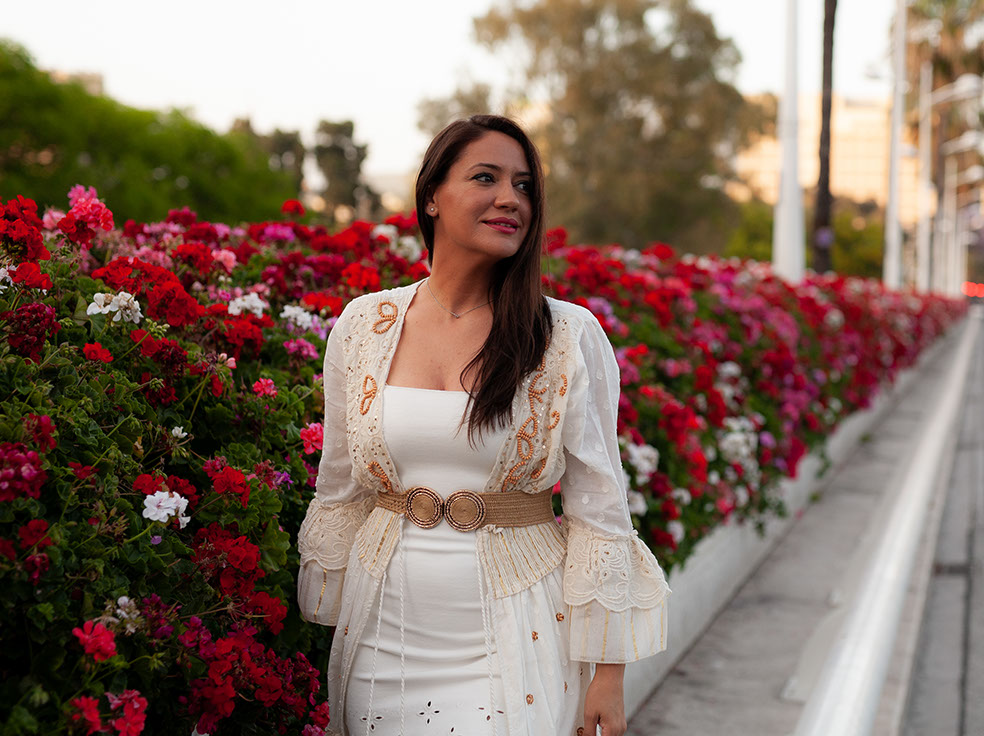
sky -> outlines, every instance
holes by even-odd
[[[238,117],[250,117],[256,131],[299,130],[310,144],[318,119],[354,120],[357,142],[368,144],[369,154],[363,170],[370,175],[392,175],[415,171],[428,140],[416,127],[419,100],[450,95],[458,86],[483,81],[500,90],[518,78],[518,65],[504,54],[492,55],[473,42],[472,21],[497,3],[493,0],[280,0],[273,2],[254,0],[170,0],[166,4],[133,0],[29,0],[0,6],[0,36],[23,44],[40,68],[102,74],[106,94],[128,105],[149,109],[184,108],[200,121],[223,132]],[[735,80],[742,93],[782,92],[786,0],[693,0],[696,6],[710,14],[720,35],[733,39],[743,58]],[[889,34],[895,3],[891,0],[859,0],[839,3],[835,33],[834,91],[848,97],[889,97]],[[819,91],[821,78],[823,0],[799,0],[799,80],[801,94]]]

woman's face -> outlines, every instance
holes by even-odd
[[[494,261],[514,255],[519,251],[529,229],[532,212],[530,193],[532,178],[522,147],[513,138],[495,131],[491,131],[466,146],[450,168],[445,179],[436,189],[427,205],[428,212],[434,219],[435,252],[463,250],[475,254],[484,254]]]

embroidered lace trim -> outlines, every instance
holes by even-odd
[[[301,565],[312,560],[317,561],[324,570],[338,570],[346,567],[350,551],[358,529],[366,520],[375,503],[375,496],[370,496],[353,502],[334,504],[325,504],[316,497],[309,506],[298,536],[298,547],[301,559]]]
[[[623,612],[630,608],[648,609],[659,605],[670,591],[663,572],[652,553],[633,529],[632,535],[608,537],[598,534],[583,522],[565,517],[565,523],[568,527],[566,567],[564,573],[564,599],[569,605],[578,606],[597,600],[605,609],[614,612]]]

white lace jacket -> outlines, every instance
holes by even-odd
[[[596,318],[585,308],[550,298],[553,333],[540,367],[527,376],[513,402],[513,422],[488,481],[482,491],[519,490],[532,493],[561,484],[564,514],[562,526],[552,522],[519,528],[485,527],[475,532],[480,560],[492,595],[498,599],[528,588],[563,563],[564,600],[570,607],[570,659],[585,662],[630,662],[665,649],[665,604],[669,589],[657,561],[632,526],[617,440],[616,419],[619,395],[619,373],[611,345]],[[356,557],[377,586],[395,547],[402,516],[374,505],[376,493],[405,492],[381,434],[382,392],[407,309],[418,284],[358,297],[347,306],[330,333],[324,361],[324,443],[315,493],[297,540],[301,556],[298,596],[303,616],[309,621],[332,626],[338,623],[347,564]],[[347,673],[349,663],[331,662],[329,676]],[[346,622],[362,624],[356,615],[346,611]]]

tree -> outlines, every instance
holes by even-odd
[[[78,84],[58,84],[35,66],[29,54],[16,44],[0,41],[0,196],[9,197],[23,193],[43,205],[66,206],[66,193],[74,184],[94,185],[121,222],[128,218],[146,221],[163,219],[171,208],[187,205],[204,218],[234,222],[277,217],[282,200],[297,196],[289,175],[271,170],[266,152],[249,138],[233,133],[219,135],[179,110],[147,111],[125,106],[107,97],[91,95]]]
[[[830,249],[833,243],[833,231],[831,227],[831,218],[832,198],[830,188],[830,142],[834,29],[837,0],[825,0],[824,12],[821,128],[819,148],[819,172],[812,237],[813,257],[813,268],[820,274],[831,269]]]
[[[369,186],[362,181],[361,168],[368,151],[367,145],[354,143],[354,123],[350,121],[334,122],[321,119],[315,133],[316,144],[314,150],[316,161],[326,180],[325,198],[329,204],[329,214],[339,206],[349,207],[358,216],[368,218],[379,208],[379,197]]]
[[[935,33],[924,34],[920,42],[908,45],[907,76],[910,91],[909,109],[918,110],[918,92],[920,84],[920,69],[922,62],[929,61],[932,69],[932,90],[955,81],[960,76],[967,73],[981,75],[984,71],[984,5],[978,0],[914,0],[908,10],[908,24],[914,31],[935,25]],[[934,109],[935,124],[933,135],[933,148],[935,155],[933,166],[940,207],[942,203],[944,167],[941,147],[944,142],[957,135],[965,124],[956,105]],[[917,114],[913,119],[913,125],[919,124]]]
[[[532,126],[548,171],[549,221],[567,227],[574,241],[618,242],[635,247],[658,238],[697,252],[720,250],[737,209],[722,189],[732,174],[728,161],[757,121],[755,114],[728,80],[740,58],[734,44],[718,36],[708,15],[693,8],[689,0],[538,0],[524,4],[514,0],[474,21],[477,40],[492,50],[525,48],[523,91],[512,95],[519,100],[544,100],[544,123]]]
[[[418,104],[418,128],[432,137],[454,120],[464,118],[474,114],[490,113],[493,109],[491,102],[491,89],[489,85],[479,83],[470,88],[457,90],[452,96],[442,99],[425,99]]]

